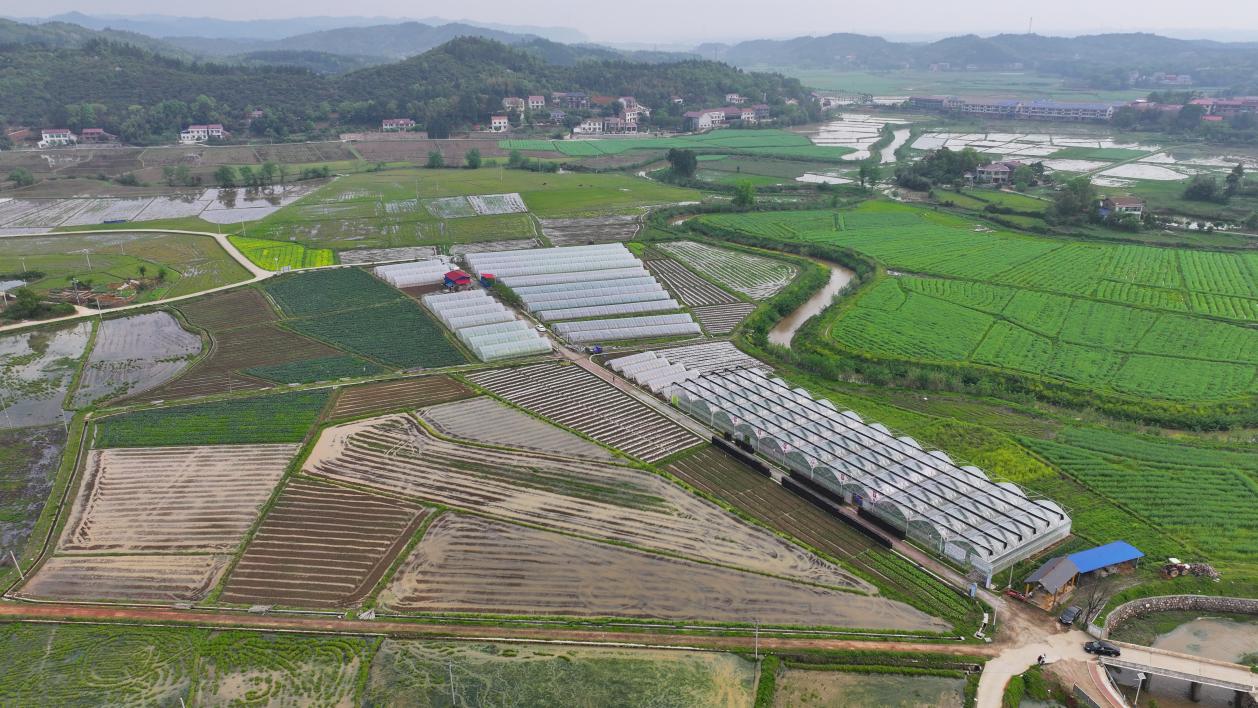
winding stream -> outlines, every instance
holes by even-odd
[[[855,275],[854,271],[835,263],[827,262],[824,264],[830,268],[830,278],[826,285],[792,313],[778,322],[768,334],[768,341],[773,344],[789,348],[794,335],[804,323],[827,308],[833,301],[835,297],[852,279]]]

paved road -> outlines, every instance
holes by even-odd
[[[1241,690],[1251,693],[1258,692],[1258,676],[1247,666],[1120,642],[1113,642],[1122,648],[1122,656],[1115,658],[1102,658],[1100,663],[1176,678],[1200,678],[1203,682],[1235,690]]]

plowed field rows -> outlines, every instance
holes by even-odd
[[[576,534],[674,553],[682,556],[802,580],[852,588],[866,588],[862,581],[759,527],[753,526],[649,472],[603,463],[550,458],[534,453],[518,453],[471,447],[433,438],[412,418],[396,415],[326,429],[303,469],[307,473],[381,489],[411,497]]]
[[[581,368],[556,364],[540,364],[531,366],[478,372],[468,376],[472,381],[516,405],[557,423],[586,435],[601,443],[647,461],[654,461],[699,444],[700,440],[687,430]]]
[[[796,271],[792,265],[771,259],[691,241],[678,241],[660,244],[660,249],[694,269],[704,272],[724,285],[758,300],[767,299],[785,287],[795,275]]]
[[[604,449],[576,435],[509,407],[492,398],[482,397],[431,407],[420,412],[420,418],[445,436],[520,449],[534,450],[552,454],[608,460],[614,459],[613,455]]]
[[[646,267],[658,278],[685,304],[692,307],[699,306],[738,303],[738,299],[716,286],[688,270],[674,259],[657,259],[644,262]]]
[[[544,236],[555,246],[565,246],[618,241],[622,242],[632,240],[642,226],[639,217],[630,215],[615,215],[601,217],[561,219],[539,219]]]
[[[671,558],[461,514],[447,514],[436,520],[381,596],[381,604],[393,609],[437,612],[620,617],[778,624],[909,629],[944,629],[948,626],[911,607],[889,600],[811,586],[745,572]]]
[[[298,446],[289,444],[112,449],[91,451],[84,479],[58,548],[58,552],[124,552],[147,551],[176,552],[231,552],[257,517]]]
[[[441,404],[470,397],[475,393],[458,381],[446,376],[426,376],[360,385],[341,390],[329,416],[333,420],[354,418],[398,410],[413,410],[425,406]]]
[[[230,555],[112,555],[107,556],[58,556],[49,558],[18,592],[21,596],[65,600],[146,600],[164,602],[175,600],[202,600],[214,586],[227,567]]]
[[[306,607],[347,606],[367,594],[414,532],[424,513],[422,509],[354,491],[306,480],[295,480],[284,489],[233,571],[220,598],[223,602],[249,604],[275,604]]]
[[[756,306],[750,303],[734,303],[732,304],[692,308],[691,313],[707,333],[714,335],[723,335],[731,333],[743,320],[755,310]]]

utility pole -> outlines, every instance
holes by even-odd
[[[24,581],[24,574],[19,563],[14,554],[10,549],[9,554],[14,566],[19,572],[20,579]]]
[[[755,623],[755,642],[754,647],[755,657],[756,661],[759,661],[759,622],[757,617],[754,621]]]
[[[457,705],[457,701],[452,670],[452,662],[447,662],[448,676],[449,683],[450,685],[452,705]]]
[[[1137,676],[1138,681],[1136,694],[1132,706],[1138,706],[1140,692],[1147,678],[1146,674],[1138,671]]]

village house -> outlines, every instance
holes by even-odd
[[[79,138],[80,142],[87,143],[100,143],[111,142],[117,139],[117,136],[108,133],[102,129],[98,128],[84,128],[81,132]]]
[[[527,105],[526,101],[524,99],[517,97],[506,97],[502,99],[502,105],[503,109],[512,112],[523,113]]]
[[[978,167],[976,171],[978,182],[1000,187],[1006,186],[1012,182],[1014,171],[1024,163],[1017,161],[1000,161]]]
[[[1136,197],[1124,196],[1104,197],[1099,201],[1099,213],[1102,218],[1112,215],[1122,215],[1131,214],[1138,218],[1143,216],[1145,201]]]
[[[63,128],[53,128],[41,130],[41,139],[38,144],[40,148],[67,146],[77,143],[77,138],[71,130]]]
[[[618,99],[622,107],[622,117],[632,121],[637,122],[650,118],[650,109],[637,102],[633,96],[623,96]]]
[[[180,143],[187,144],[203,143],[211,139],[223,139],[229,134],[221,124],[198,124],[189,126],[180,133]]]
[[[701,131],[716,128],[724,125],[726,114],[724,109],[707,109],[699,111],[694,111],[686,112],[683,117],[684,121],[685,129],[689,131]]]
[[[619,117],[611,116],[603,119],[603,132],[607,134],[636,134],[638,129],[636,121],[626,119]]]
[[[556,109],[549,112],[549,119],[553,122],[557,123],[561,123],[565,120],[566,116],[566,112],[561,110]]]
[[[756,114],[753,108],[742,108],[733,106],[729,106],[722,109],[725,122],[740,121],[746,125],[757,123],[757,119]]]
[[[682,96],[676,95],[672,95],[670,98],[671,104],[680,106],[684,104],[685,100]]]
[[[746,98],[737,93],[727,93],[725,96],[725,102],[734,105],[740,105],[746,102]]]
[[[573,133],[578,134],[602,134],[604,127],[604,120],[599,118],[588,118],[583,120],[580,124],[573,128]]]
[[[510,122],[508,116],[504,115],[496,115],[491,117],[490,124],[490,130],[493,132],[506,132],[510,130]]]
[[[763,121],[770,118],[771,114],[771,107],[767,104],[762,103],[760,104],[756,104],[752,106],[755,116],[758,121]]]
[[[1242,96],[1233,98],[1200,98],[1191,100],[1188,104],[1203,107],[1208,116],[1232,117],[1241,113],[1253,113],[1258,112],[1258,96]]]
[[[556,92],[552,94],[552,102],[559,107],[570,110],[588,109],[590,106],[590,99],[588,95],[582,92]]]
[[[546,100],[544,96],[538,95],[530,95],[527,99],[527,106],[529,111],[540,111],[545,109],[546,105]]]
[[[382,120],[381,130],[384,132],[399,132],[412,130],[416,124],[414,120],[407,118],[392,118]]]

